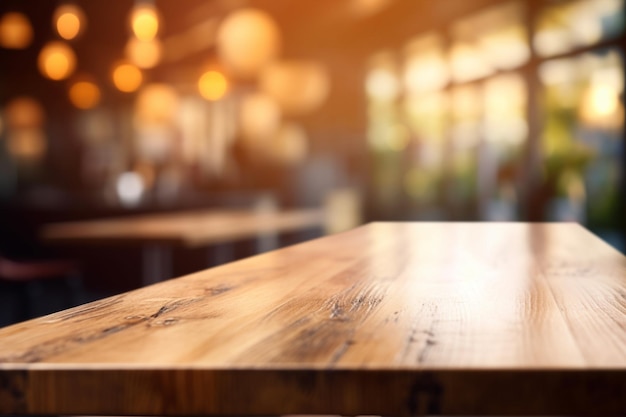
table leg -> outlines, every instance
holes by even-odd
[[[145,286],[168,279],[172,277],[172,257],[171,248],[165,245],[152,244],[143,246],[142,284]]]

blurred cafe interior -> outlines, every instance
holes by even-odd
[[[279,0],[1,0],[0,13],[0,325],[141,286],[141,272],[158,253],[146,257],[142,245],[115,240],[91,243],[44,239],[46,227],[58,223],[141,216],[194,215],[206,210],[261,213],[311,209],[323,212],[323,220],[271,234],[270,244],[260,245],[255,233],[192,248],[175,246],[169,254],[169,278],[374,221],[577,221],[623,253],[626,247],[624,88],[624,0],[327,0],[305,1]]]

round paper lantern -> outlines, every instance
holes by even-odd
[[[53,16],[53,24],[59,34],[63,39],[70,40],[74,39],[83,32],[86,24],[86,19],[82,9],[73,4],[64,4],[57,8]]]
[[[43,75],[53,80],[61,80],[67,78],[74,71],[76,63],[76,57],[73,51],[66,43],[58,41],[53,41],[46,44],[39,53],[38,60],[38,67]]]
[[[21,96],[15,98],[8,103],[5,108],[5,114],[7,127],[12,130],[26,128],[38,128],[43,126],[45,115],[44,110],[39,101],[27,96]]]
[[[280,35],[278,27],[272,17],[266,12],[251,8],[245,8],[236,11],[227,16],[218,29],[216,42],[219,57],[223,62],[236,75],[247,78],[255,76],[261,69],[278,55],[280,44]]]
[[[320,106],[327,97],[330,89],[329,77],[324,67],[318,63],[305,61],[283,61],[274,63],[264,69],[261,79],[261,89],[273,97],[285,113],[290,115],[305,114]]]
[[[22,49],[26,48],[31,44],[33,36],[33,30],[30,22],[26,15],[16,12],[10,12],[3,15],[0,19],[0,46],[9,49]]]
[[[265,146],[278,129],[281,118],[280,108],[272,98],[262,93],[254,93],[245,97],[241,102],[240,125],[242,137],[248,145],[255,146]]]

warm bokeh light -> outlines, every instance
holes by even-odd
[[[523,77],[515,72],[496,76],[485,82],[483,95],[484,117],[484,137],[486,141],[492,144],[510,146],[519,146],[527,139],[528,127],[525,117],[527,100],[527,86]]]
[[[5,115],[7,127],[10,129],[16,129],[38,127],[43,126],[45,115],[44,110],[40,102],[33,98],[26,96],[21,96],[13,99],[5,106]]]
[[[624,88],[624,80],[619,67],[610,67],[597,70],[593,77],[589,87],[584,91],[580,105],[579,112],[581,119],[591,126],[610,128],[618,127],[623,125],[624,119],[623,109],[620,103],[620,94]]]
[[[156,8],[150,4],[141,4],[133,8],[131,15],[131,26],[133,34],[141,41],[150,41],[154,39],[159,30],[159,17]]]
[[[71,86],[69,90],[69,96],[70,100],[74,106],[80,109],[89,109],[93,108],[99,104],[101,96],[100,88],[94,83],[90,81],[78,81]]]
[[[206,71],[200,78],[198,82],[198,88],[201,95],[206,99],[212,101],[222,99],[228,90],[228,82],[225,76],[221,73],[217,71]]]
[[[217,46],[219,57],[235,74],[244,77],[251,77],[257,74],[259,70],[277,56],[280,48],[280,32],[273,18],[266,12],[250,8],[238,10],[227,16],[218,29],[217,40]]]
[[[116,183],[116,189],[118,197],[122,205],[130,207],[138,205],[140,203],[144,190],[144,183],[142,178],[137,172],[125,172],[120,174]]]
[[[58,41],[53,41],[46,44],[39,53],[38,62],[38,66],[41,73],[48,78],[55,80],[61,80],[67,78],[74,71],[76,63],[76,57],[72,49],[65,43]]]
[[[276,133],[280,123],[281,117],[280,108],[272,98],[265,94],[261,93],[254,93],[247,96],[242,100],[240,118],[240,127],[243,138],[246,139],[246,143],[254,146],[261,145],[269,138]]]
[[[405,49],[405,63],[403,71],[404,86],[409,94],[418,94],[432,91],[436,91],[444,87],[449,81],[450,76],[448,66],[444,52],[443,41],[439,35],[431,33],[419,37],[410,42]]]
[[[380,68],[378,69],[374,69],[368,73],[366,80],[366,91],[370,97],[384,101],[392,101],[400,94],[400,84],[396,75],[387,69]]]
[[[85,16],[82,10],[74,4],[64,4],[57,8],[53,16],[53,23],[59,35],[64,39],[71,40],[77,37],[84,29],[86,22]]]
[[[565,30],[549,28],[538,32],[533,39],[533,46],[538,53],[545,56],[555,55],[561,53],[566,52],[572,48],[570,36]]]
[[[541,81],[544,85],[553,86],[553,85],[566,84],[575,81],[578,76],[578,70],[579,66],[570,58],[564,58],[562,59],[557,59],[546,61],[539,66],[538,74]]]
[[[452,76],[455,81],[460,82],[464,82],[474,80],[491,74],[493,71],[486,56],[482,50],[468,43],[459,42],[453,45],[450,51],[450,61]]]
[[[275,99],[280,106],[284,113],[292,115],[308,113],[320,106],[327,97],[330,89],[330,83],[328,74],[325,68],[319,63],[307,61],[281,61],[268,65],[261,75],[261,89]]]
[[[140,90],[135,103],[135,120],[138,125],[167,125],[172,123],[176,118],[179,106],[179,96],[174,88],[166,84],[149,84]]]
[[[26,162],[34,162],[40,159],[45,153],[47,149],[47,144],[45,134],[42,128],[30,127],[32,128],[23,128],[10,131],[7,136],[7,149],[12,156],[18,160]]]
[[[154,67],[160,62],[162,54],[162,45],[158,40],[154,39],[150,41],[143,41],[133,37],[127,43],[125,50],[127,58],[134,64],[140,68],[144,68],[145,69]]]
[[[306,158],[308,150],[308,138],[306,132],[303,127],[295,123],[289,122],[282,125],[278,130],[272,142],[271,152],[273,157],[280,162],[293,165],[303,161]]]
[[[593,54],[587,54],[577,57],[572,57],[548,60],[539,66],[539,77],[546,89],[546,96],[552,106],[560,110],[553,115],[559,115],[563,112],[572,112],[570,117],[576,117],[588,127],[603,129],[620,129],[624,122],[624,112],[620,97],[624,90],[624,80],[622,59],[619,54],[612,51],[605,55]],[[552,123],[548,123],[546,130],[550,132],[548,149],[553,149],[567,145],[571,136],[563,134],[557,118],[553,116]]]
[[[590,106],[594,113],[601,117],[612,114],[618,107],[619,99],[617,91],[610,85],[604,85],[600,84],[591,88],[589,98]]]
[[[502,69],[510,69],[518,67],[527,61],[530,56],[530,49],[527,42],[527,33],[525,28],[522,24],[517,24],[501,30],[488,34],[481,39],[481,47],[486,57],[494,67]]]
[[[113,68],[112,79],[114,84],[117,89],[123,92],[132,92],[138,89],[143,81],[143,76],[141,70],[134,65],[124,62],[120,62]]]
[[[11,49],[22,49],[26,48],[31,44],[33,36],[33,31],[32,26],[27,16],[21,13],[15,12],[10,12],[3,15],[0,19],[0,47]]]

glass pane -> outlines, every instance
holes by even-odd
[[[365,88],[368,105],[368,119],[367,136],[369,145],[373,152],[373,186],[374,200],[378,206],[377,209],[392,215],[401,200],[402,196],[402,152],[408,144],[409,136],[401,118],[398,100],[402,92],[402,88],[397,55],[389,50],[375,55],[370,60],[365,82]]]
[[[478,149],[483,133],[483,109],[482,96],[483,92],[481,86],[469,85],[455,87],[451,92],[451,129],[450,166],[451,186],[448,191],[450,200],[454,205],[466,203],[475,196],[477,185],[476,181]]]
[[[443,41],[440,35],[434,34],[428,34],[415,39],[408,44],[405,50],[404,82],[406,90],[409,94],[419,94],[425,92],[436,91],[441,89],[446,86],[450,78],[448,66],[446,60]]]
[[[524,25],[525,8],[521,2],[506,2],[506,3],[493,7],[464,19],[455,24],[452,28],[453,43],[450,52],[450,62],[453,79],[458,82],[470,81],[490,75],[496,70],[506,70],[516,68],[524,64],[529,59],[529,49],[527,41],[527,31]]]
[[[485,140],[495,146],[504,147],[517,147],[526,140],[528,129],[526,118],[527,88],[524,78],[520,74],[512,73],[494,77],[485,82],[484,102],[485,108]]]
[[[443,148],[446,133],[447,121],[447,110],[448,104],[446,95],[439,92],[426,95],[420,97],[412,96],[407,97],[405,103],[405,117],[413,135],[420,144],[422,154],[420,160],[421,164],[429,166],[438,166],[442,164]]]
[[[622,33],[624,29],[624,0],[580,0],[576,1],[559,1],[543,9],[539,15],[536,26],[537,30],[533,40],[534,47],[540,56],[552,56],[568,52],[580,47],[592,45],[606,39],[613,38]]]
[[[405,193],[414,200],[422,202],[433,202],[437,197],[438,190],[443,176],[444,154],[448,117],[448,102],[447,95],[442,92],[435,92],[419,96],[415,95],[408,95],[404,103],[405,118],[410,129],[412,147],[407,154],[410,166],[404,177]]]
[[[366,75],[365,87],[368,104],[368,142],[373,149],[382,151],[389,150],[399,150],[394,130],[400,121],[397,102],[401,89],[397,60],[394,54],[390,52],[384,52],[376,55],[371,59],[369,69]]]
[[[524,78],[518,73],[508,73],[491,78],[485,82],[483,99],[485,111],[484,122],[484,142],[480,152],[479,177],[479,188],[482,198],[479,204],[482,218],[486,220],[497,220],[504,221],[517,219],[517,194],[516,190],[518,165],[522,154],[523,146],[528,136],[528,127],[526,117],[527,95],[527,87]]]
[[[543,147],[546,171],[546,182],[553,195],[548,214],[552,219],[586,221],[590,227],[615,227],[615,222],[622,216],[617,212],[620,178],[624,175],[622,165],[623,151],[624,109],[621,99],[624,89],[624,71],[623,56],[616,50],[603,50],[566,59],[548,61],[540,67],[540,77],[545,87],[544,103],[546,110],[545,127],[543,133]]]

